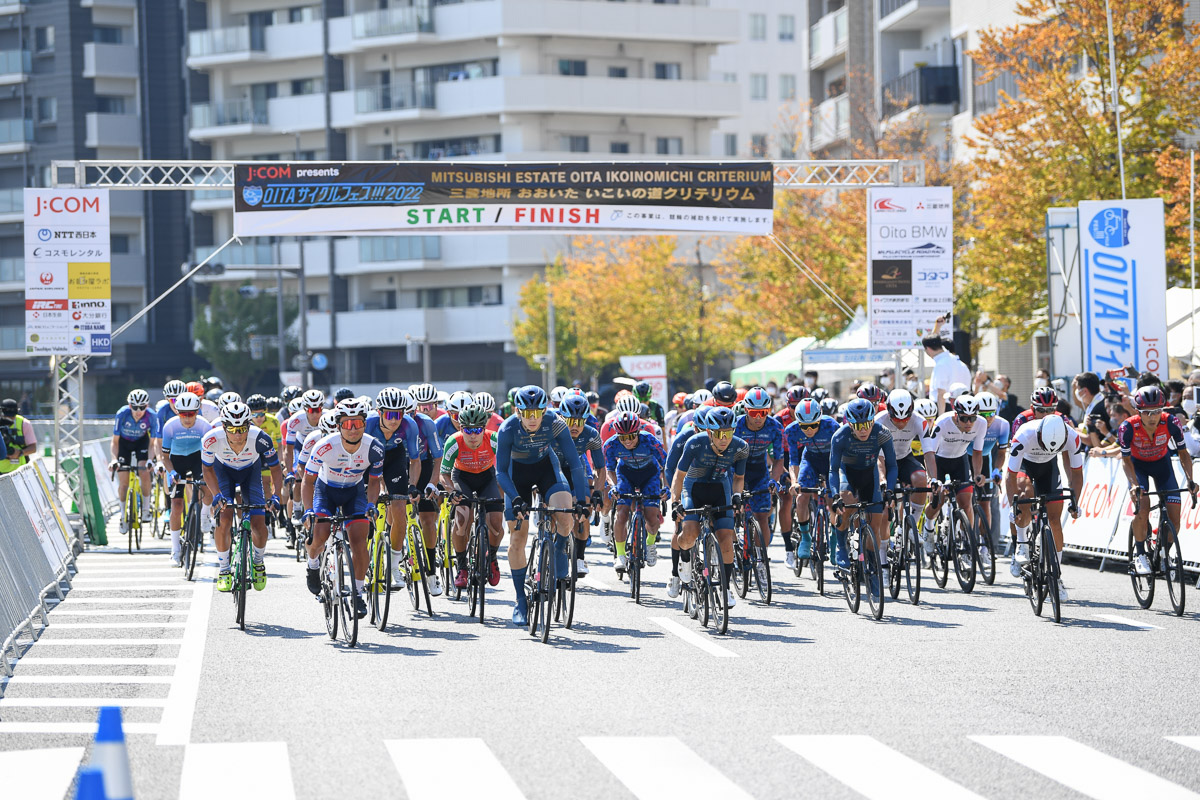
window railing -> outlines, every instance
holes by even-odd
[[[995,109],[1001,102],[1001,91],[1014,99],[1019,98],[1020,94],[1016,79],[1011,73],[1003,72],[990,80],[976,85],[973,91],[973,114],[978,115],[987,113]]]
[[[0,120],[0,144],[10,143],[32,142],[34,138],[33,129],[33,121],[28,119],[10,119],[8,120]]]
[[[916,105],[942,104],[947,105],[958,104],[960,97],[958,79],[958,68],[953,66],[926,66],[916,68],[889,81],[882,86],[883,117],[890,117]]]
[[[232,125],[261,124],[268,124],[268,116],[265,104],[256,104],[249,100],[239,100],[220,103],[197,104],[192,106],[192,127],[197,128]]]
[[[433,32],[433,21],[428,0],[412,6],[384,9],[354,14],[353,19],[353,37],[362,38]]]
[[[195,57],[218,55],[242,52],[261,52],[266,50],[265,27],[240,26],[194,31],[189,34],[189,55]]]
[[[372,263],[411,260],[433,260],[440,259],[440,236],[405,236],[401,237],[373,236],[359,238],[359,261],[365,263]]]
[[[356,112],[363,113],[420,108],[435,108],[434,88],[429,85],[410,85],[387,85],[361,89],[356,91]]]
[[[24,283],[24,260],[21,258],[0,258],[0,283],[8,283],[13,282]]]
[[[233,244],[228,246],[216,256],[213,263],[221,263],[229,267],[235,267],[240,265],[261,266],[276,265],[274,244],[267,242],[257,242],[246,244]],[[195,263],[201,262],[217,248],[216,246],[200,246],[195,248],[193,258]]]
[[[880,5],[879,18],[882,19],[893,13],[901,7],[913,1],[914,0],[880,0]]]
[[[0,213],[19,213],[23,212],[23,189],[18,188],[0,190]]]
[[[31,52],[15,50],[0,52],[0,74],[8,75],[15,74],[27,74],[31,72]]]

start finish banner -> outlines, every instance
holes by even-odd
[[[436,162],[250,163],[235,166],[235,236],[319,235],[384,235],[441,232],[695,232],[765,235],[773,230],[773,168],[769,162],[653,163],[458,163]]]

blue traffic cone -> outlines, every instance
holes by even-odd
[[[105,795],[103,773],[98,769],[91,767],[80,768],[77,778],[77,789],[74,796],[75,800],[107,800]]]
[[[91,755],[90,766],[98,769],[102,773],[104,796],[107,800],[132,800],[133,796],[131,773],[122,721],[121,708],[112,706],[99,709],[98,727]]]

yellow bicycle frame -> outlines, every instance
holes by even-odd
[[[139,529],[141,528],[141,516],[138,512],[138,502],[141,494],[140,489],[140,483],[139,470],[135,467],[128,472],[129,477],[125,501],[128,529],[131,536],[135,526]]]
[[[415,508],[417,504],[409,502],[407,506],[406,540],[412,572],[411,578],[414,582],[421,580],[419,557],[416,550],[417,547],[424,548],[423,535]]]

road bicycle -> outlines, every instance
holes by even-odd
[[[486,518],[488,501],[473,494],[468,496],[456,491],[451,497],[451,503],[455,506],[466,506],[471,513],[473,521],[471,535],[468,545],[468,560],[467,564],[468,582],[466,589],[469,616],[483,623],[485,616],[486,590],[490,572],[490,555],[489,532]]]
[[[192,581],[199,553],[203,550],[203,535],[200,522],[201,512],[203,480],[198,478],[187,479],[180,477],[175,480],[186,487],[184,491],[184,516],[180,542],[180,562],[186,581]]]
[[[293,549],[296,562],[306,560],[307,556],[304,540],[303,530],[291,514],[287,513],[287,502],[290,497],[293,501],[294,507],[299,508],[301,502],[296,490],[297,478],[293,475],[288,475],[284,480],[283,509],[280,513],[286,533],[287,540],[286,547]]]
[[[1152,508],[1158,515],[1158,527],[1149,529],[1145,545],[1145,553],[1151,564],[1151,573],[1139,576],[1135,568],[1136,552],[1132,520],[1129,527],[1127,552],[1129,560],[1128,569],[1136,598],[1141,608],[1149,609],[1153,603],[1156,578],[1162,578],[1166,582],[1173,613],[1181,617],[1185,610],[1185,580],[1179,538],[1167,512],[1167,500],[1169,496],[1181,494],[1183,490],[1153,492],[1143,491],[1141,495],[1148,498],[1160,498]]]
[[[1061,568],[1049,522],[1047,503],[1073,499],[1073,493],[1069,491],[1053,496],[1040,496],[1016,501],[1015,506],[1031,505],[1033,517],[1030,525],[1029,560],[1020,570],[1024,590],[1035,614],[1040,617],[1045,599],[1049,596],[1054,622],[1061,622],[1061,605],[1059,595]]]
[[[736,506],[734,512],[734,568],[732,578],[739,596],[745,599],[753,582],[761,601],[769,605],[771,601],[772,586],[766,534],[750,509],[752,497],[770,494],[774,503],[774,491],[770,489],[762,489],[742,495],[743,502]]]
[[[928,493],[930,488],[902,487],[891,494],[894,501],[889,504],[889,522],[891,534],[888,556],[890,579],[889,591],[893,601],[899,597],[902,576],[911,605],[920,603],[922,557],[918,523],[912,512],[910,501],[911,495]]]
[[[169,513],[170,502],[163,474],[156,470],[152,479],[151,503],[152,513],[152,536],[161,540],[168,535],[168,526],[164,524],[162,519],[164,512]]]
[[[420,611],[422,595],[427,613],[431,618],[434,613],[431,605],[428,583],[428,576],[434,567],[429,563],[415,502],[410,502],[407,507],[406,528],[399,570],[414,610]],[[387,520],[386,526],[390,542],[391,521]]]
[[[142,532],[141,511],[143,500],[141,493],[139,469],[122,464],[117,464],[110,471],[110,476],[114,478],[119,473],[128,473],[128,481],[127,488],[122,504],[121,528],[127,535],[128,552],[132,554],[135,548],[140,551]]]
[[[698,619],[703,627],[707,627],[711,617],[718,634],[727,634],[729,622],[729,611],[723,574],[721,552],[715,531],[715,521],[719,515],[732,510],[732,505],[719,506],[701,506],[686,512],[697,514],[699,519],[700,533],[690,549],[691,582],[683,585],[684,610],[692,619]]]
[[[974,535],[964,512],[958,505],[957,492],[969,486],[975,486],[969,480],[942,484],[945,496],[939,508],[934,530],[934,546],[930,561],[930,569],[939,588],[945,588],[952,564],[958,582],[963,592],[968,593],[973,591],[976,580]]]
[[[454,587],[455,565],[454,550],[452,540],[453,509],[448,497],[444,497],[440,505],[437,523],[438,545],[436,551],[436,568],[440,574],[442,579],[443,591],[449,596],[451,589],[456,589],[455,600],[460,599],[462,592]]]
[[[235,619],[240,629],[245,631],[245,613],[247,596],[253,585],[251,518],[249,512],[255,510],[266,510],[269,506],[262,504],[246,504],[231,502],[225,505],[234,511],[233,538],[231,553],[231,589],[236,611]],[[214,509],[214,513],[220,513],[220,509]]]
[[[587,514],[585,507],[556,508],[544,505],[538,497],[535,505],[530,507],[528,514],[537,514],[537,533],[531,544],[525,585],[530,635],[548,642],[552,616],[567,629],[572,627],[577,577],[577,564],[570,551],[571,537],[566,537],[568,549],[566,556],[568,570],[566,575],[557,575],[555,564],[559,546],[556,519],[557,513]]]
[[[979,576],[983,578],[984,583],[989,586],[994,584],[996,574],[995,565],[996,559],[994,541],[990,519],[984,515],[984,508],[990,508],[995,483],[995,479],[988,479],[973,492],[972,505],[973,516],[972,535],[974,546],[975,559]]]
[[[845,569],[834,566],[834,575],[842,584],[844,596],[852,613],[858,613],[861,603],[862,589],[865,585],[870,610],[874,619],[879,620],[883,614],[885,602],[884,588],[882,584],[882,563],[878,538],[869,522],[867,508],[877,505],[873,502],[847,504],[838,501],[834,504],[851,512],[846,534],[846,548],[849,567]]]
[[[799,494],[808,495],[810,531],[812,540],[810,557],[805,559],[797,558],[793,570],[797,578],[801,577],[806,563],[811,577],[815,583],[818,595],[823,595],[824,581],[824,565],[827,555],[830,524],[829,510],[824,482],[820,488],[800,488]],[[799,522],[794,519],[793,526],[793,535],[798,536]],[[794,509],[803,499],[797,497]]]
[[[626,550],[627,565],[624,571],[628,577],[630,596],[636,603],[641,604],[641,574],[646,565],[645,556],[648,543],[648,536],[644,508],[647,501],[657,504],[658,498],[645,495],[639,490],[631,493],[618,493],[615,499],[630,501],[627,531]],[[617,576],[621,576],[620,569]]]
[[[356,646],[358,635],[358,617],[355,607],[356,595],[352,554],[345,530],[345,523],[362,519],[358,516],[331,515],[320,520],[330,524],[330,532],[322,553],[320,566],[321,588],[319,599],[323,604],[327,633],[331,640],[337,640],[340,630],[342,640],[350,647]]]
[[[396,495],[382,494],[377,499],[376,507],[378,514],[371,527],[371,534],[368,546],[368,565],[366,579],[366,586],[369,597],[370,622],[380,631],[386,630],[390,603],[390,596],[393,589],[390,555],[390,545],[389,530],[386,522],[392,501],[408,498]]]

